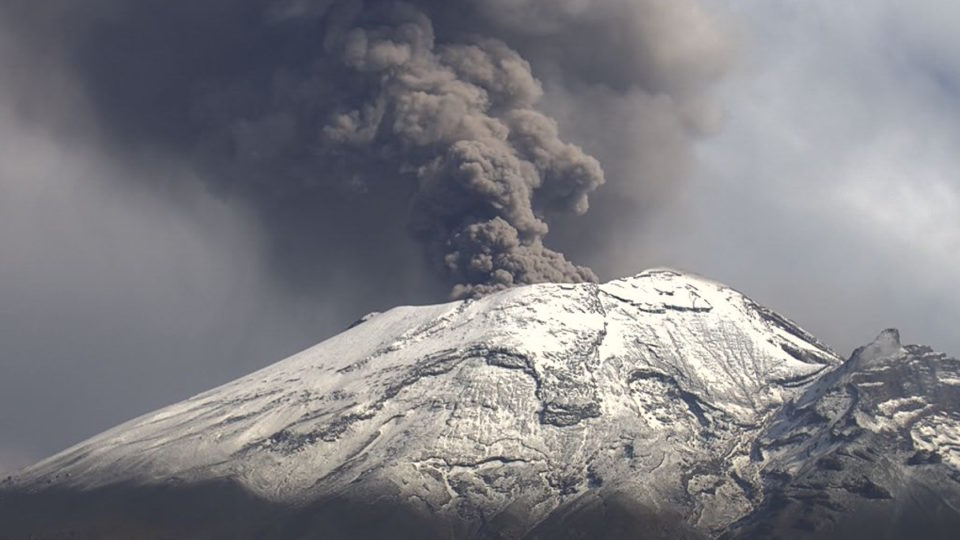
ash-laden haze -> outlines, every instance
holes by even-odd
[[[683,149],[714,120],[702,97],[710,82],[722,73],[729,53],[721,27],[693,0],[496,1],[492,2],[300,1],[284,2],[207,2],[197,5],[153,1],[21,6],[12,13],[46,21],[96,110],[97,121],[124,153],[156,148],[199,166],[203,185],[229,200],[253,207],[275,244],[269,257],[286,282],[324,281],[324,268],[352,258],[363,263],[350,266],[399,269],[419,266],[423,256],[459,297],[475,296],[520,283],[597,281],[596,274],[547,245],[548,219],[588,212],[590,194],[606,182],[612,185],[609,201],[626,220],[664,195],[665,186],[680,181],[690,155]],[[640,153],[651,162],[640,168],[607,161],[614,175],[605,175],[599,160],[562,136],[557,121],[540,106],[551,102],[551,112],[576,126],[578,117],[615,109],[603,135],[628,140],[630,158]],[[574,252],[581,241],[589,251],[617,225],[601,206],[597,220],[570,223],[560,241]],[[664,140],[636,137],[636,125],[648,121],[664,132]],[[421,249],[397,249],[410,243],[401,234],[417,240]],[[624,200],[638,202],[634,208],[622,208]],[[552,99],[544,99],[545,86],[552,88]],[[592,134],[572,132],[588,142]]]
[[[637,272],[638,264],[619,257],[650,209],[660,206],[691,171],[693,141],[713,128],[716,119],[708,105],[711,83],[726,71],[730,50],[724,25],[694,0],[386,2],[212,0],[198,3],[149,0],[0,0],[0,324],[0,471],[12,471],[124,420],[237,377],[336,333],[361,314],[402,304],[423,304],[533,281],[579,281]]]

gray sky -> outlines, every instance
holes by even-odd
[[[703,1],[721,16],[702,27],[665,9],[658,12],[664,29],[683,28],[690,41],[672,41],[647,28],[650,44],[601,44],[612,62],[590,62],[569,50],[553,57],[552,27],[569,28],[572,44],[590,43],[592,30],[613,24],[630,4],[616,0],[590,2],[595,13],[579,13],[575,3],[497,0],[482,29],[506,40],[527,58],[546,91],[540,108],[558,121],[561,135],[600,160],[608,180],[593,196],[594,213],[554,219],[550,244],[606,279],[668,264],[724,281],[799,322],[844,355],[888,326],[900,326],[905,338],[960,355],[960,289],[953,283],[960,271],[960,93],[960,8],[945,0],[836,2]],[[151,59],[157,75],[172,86],[155,95],[149,83],[137,88],[110,74],[133,65],[116,47],[107,55],[77,27],[63,33],[57,9],[31,11],[12,0],[0,10],[0,27],[30,28],[30,37],[0,30],[0,71],[17,75],[0,81],[0,469],[12,470],[134,416],[242,375],[338,332],[366,311],[407,303],[441,302],[448,289],[405,233],[367,238],[403,213],[387,209],[382,220],[355,221],[325,201],[330,192],[265,197],[260,187],[238,195],[223,192],[223,171],[177,143],[196,134],[180,118],[176,81],[192,72],[162,55]],[[544,29],[511,28],[511,6],[558,10],[536,18]],[[186,35],[142,32],[163,49],[168,39],[187,44],[210,29],[198,23],[186,25]],[[632,50],[660,52],[671,61],[659,66],[646,57],[617,61]],[[376,193],[358,203],[370,215],[395,193]],[[255,79],[229,74],[230,93],[257,86]],[[124,3],[94,1],[119,22],[139,20],[107,8]],[[272,63],[237,48],[242,66]],[[287,2],[288,12],[302,18],[308,2]],[[450,26],[441,10],[432,14],[441,34]],[[238,46],[227,29],[218,43],[227,50]],[[83,44],[77,56],[63,56],[63,44]],[[242,12],[232,22],[241,36],[247,20]],[[208,58],[225,57],[211,47]],[[708,82],[725,69],[718,85]]]
[[[743,31],[740,66],[718,92],[726,113],[723,132],[699,147],[699,171],[674,209],[646,230],[649,244],[662,258],[734,285],[793,318],[845,354],[887,326],[899,326],[906,340],[960,355],[960,286],[960,161],[960,35],[960,6],[953,2],[932,0],[904,3],[891,0],[775,2],[742,0],[732,3],[732,16]],[[684,227],[669,226],[677,211],[696,217]]]

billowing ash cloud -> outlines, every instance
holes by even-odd
[[[576,266],[542,244],[549,227],[538,214],[548,211],[583,213],[588,209],[587,195],[605,181],[599,163],[576,146],[560,140],[556,123],[533,108],[542,95],[541,86],[531,73],[529,64],[501,41],[482,37],[448,45],[437,44],[431,20],[419,9],[408,4],[395,3],[379,9],[350,13],[344,22],[335,17],[325,41],[325,49],[344,69],[364,102],[355,107],[343,107],[343,101],[336,99],[330,121],[319,130],[315,148],[321,154],[376,168],[384,178],[369,181],[397,181],[409,177],[418,185],[411,208],[411,232],[426,244],[430,255],[455,282],[454,296],[476,295],[516,284],[596,280],[592,270]]]
[[[409,183],[413,189],[407,220],[408,230],[425,245],[429,258],[454,284],[454,297],[475,296],[516,284],[597,280],[593,271],[568,262],[563,255],[543,246],[548,227],[542,215],[555,212],[584,213],[588,207],[587,195],[605,181],[599,162],[581,149],[560,139],[556,122],[534,108],[544,93],[526,60],[500,40],[481,36],[464,37],[452,43],[439,43],[432,22],[423,9],[407,3],[391,2],[364,6],[357,3],[332,6],[325,16],[321,57],[299,73],[287,73],[271,89],[268,108],[258,118],[214,124],[224,148],[255,163],[280,157],[287,163],[300,161],[293,151],[314,162],[304,167],[305,181],[335,182],[356,190],[380,190],[383,183]],[[206,102],[218,104],[222,97],[215,91]],[[227,117],[237,117],[245,111],[231,111]]]
[[[616,222],[638,212],[685,172],[687,140],[710,124],[711,114],[702,99],[703,88],[724,70],[727,46],[716,22],[693,0],[468,0],[464,1],[312,0],[211,2],[190,6],[152,0],[129,3],[101,0],[84,9],[66,7],[64,48],[119,146],[159,146],[199,165],[210,188],[253,206],[278,245],[277,266],[309,274],[312,266],[322,281],[325,267],[390,267],[409,274],[410,258],[423,256],[453,287],[452,297],[476,296],[520,283],[594,281],[596,274],[547,246],[548,221],[587,213],[589,196],[606,182],[616,184],[602,204],[618,208],[583,222],[567,221],[559,238],[566,248],[589,252]],[[397,230],[419,241],[422,253],[404,254]],[[579,144],[562,138],[558,119]],[[582,145],[604,159],[608,173]]]

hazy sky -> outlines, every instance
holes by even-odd
[[[698,217],[684,229],[670,227],[670,215],[648,229],[651,244],[662,259],[730,283],[793,318],[845,354],[886,326],[898,326],[908,342],[925,343],[952,354],[960,354],[960,152],[960,4],[936,0],[905,3],[891,0],[774,2],[742,0],[727,4],[743,33],[740,65],[718,92],[726,114],[722,133],[699,147],[699,171],[674,211]]]
[[[406,233],[405,206],[387,205],[398,193],[374,187],[353,192],[283,190],[254,178],[238,193],[222,185],[223,177],[274,173],[280,162],[291,178],[310,163],[276,149],[257,148],[257,161],[225,167],[205,145],[226,130],[236,143],[250,133],[298,148],[312,141],[286,141],[266,119],[281,116],[297,92],[260,74],[275,61],[242,44],[248,39],[278,47],[269,33],[248,37],[249,14],[263,15],[260,2],[238,2],[237,19],[192,20],[212,15],[201,8],[164,19],[163,2],[141,1],[145,16],[132,15],[136,2],[91,1],[89,21],[64,8],[36,9],[16,0],[0,0],[0,240],[0,471],[14,469],[134,416],[240,376],[334,334],[371,309],[444,300],[450,285]],[[901,328],[904,339],[960,355],[960,150],[960,10],[953,2],[702,0],[710,20],[674,14],[661,0],[643,1],[662,29],[636,28],[647,42],[605,43],[593,36],[635,5],[617,0],[578,2],[496,0],[476,29],[506,41],[527,59],[544,92],[536,108],[557,121],[564,143],[576,143],[603,165],[607,182],[594,193],[594,212],[578,217],[557,215],[547,244],[608,279],[654,266],[674,266],[723,281],[799,322],[845,355],[889,325]],[[307,17],[326,2],[277,2],[269,17]],[[332,84],[303,78],[300,48],[284,57],[297,90]],[[182,121],[211,99],[230,120],[197,125]],[[439,8],[430,8],[440,41],[463,30]],[[548,6],[539,29],[509,27],[518,14]],[[116,47],[126,25],[134,25],[144,49]],[[594,42],[607,54],[600,62],[575,52]],[[192,51],[215,25],[219,47]],[[195,72],[220,76],[200,84],[203,96],[196,98]],[[236,56],[236,65],[203,64]]]

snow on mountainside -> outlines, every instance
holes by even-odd
[[[222,522],[197,516],[169,531],[231,536],[344,537],[357,533],[405,537],[397,523],[416,523],[408,537],[562,537],[578,529],[593,537],[634,537],[769,536],[771,519],[788,527],[823,509],[796,492],[813,465],[831,459],[841,461],[821,484],[851,496],[875,493],[892,467],[867,466],[843,453],[849,440],[869,447],[882,435],[895,445],[917,449],[907,459],[924,461],[928,478],[940,478],[944,466],[957,474],[960,452],[956,402],[937,407],[936,401],[960,388],[960,371],[938,376],[952,360],[916,349],[905,349],[888,335],[846,362],[794,324],[721,284],[669,270],[655,270],[605,284],[535,285],[504,291],[479,300],[424,307],[402,307],[368,317],[347,331],[297,355],[231,383],[114,428],[23,471],[0,490],[0,523],[6,491],[10,508],[36,508],[43,494],[98,493],[145,488],[184,492],[189,487],[226,482],[280,513],[249,512],[231,534]],[[95,535],[118,529],[117,517],[97,504],[95,510],[78,511],[43,530]],[[918,355],[934,373],[921,390],[887,389],[913,377],[905,371],[891,381],[866,374],[890,372],[889,356]],[[125,510],[122,531],[141,535],[158,521]],[[373,503],[390,507],[373,520],[352,516]],[[827,520],[854,503],[839,497]],[[15,531],[31,532],[28,511]],[[601,516],[605,533],[593,530],[595,516]]]
[[[960,519],[960,361],[918,346],[901,346],[899,332],[889,328],[869,345],[858,349],[847,363],[811,384],[800,398],[783,408],[754,442],[754,460],[762,464],[760,475],[768,496],[761,506],[730,531],[729,538],[755,538],[768,536],[775,530],[791,530],[793,538],[819,538],[827,531],[836,538],[956,538]]]

